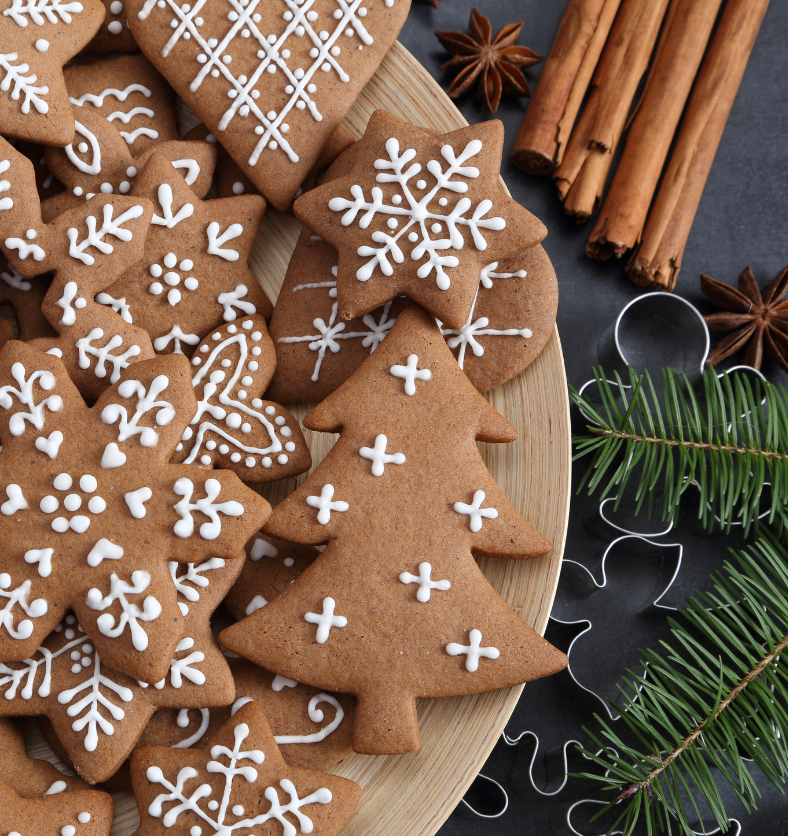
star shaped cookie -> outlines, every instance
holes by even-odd
[[[99,0],[1,0],[0,5],[0,134],[55,146],[64,146],[74,138],[74,125],[62,68],[74,56],[88,43],[100,27],[104,17],[104,7]]]
[[[132,196],[150,200],[154,206],[152,224],[146,240],[144,258],[106,290],[113,300],[124,299],[127,320],[148,331],[158,353],[180,352],[190,354],[201,340],[221,322],[232,323],[241,317],[259,313],[268,318],[273,307],[247,264],[247,259],[265,210],[263,197],[251,195],[207,201],[201,201],[168,160],[154,151],[131,191]]]
[[[0,492],[6,495],[0,509],[0,537],[5,545],[0,560],[0,659],[21,661],[31,656],[71,608],[100,656],[111,667],[145,682],[159,682],[165,675],[186,627],[176,597],[176,584],[168,568],[170,562],[201,562],[208,557],[231,559],[241,555],[243,545],[270,515],[270,505],[233,474],[168,462],[196,407],[188,363],[182,356],[164,357],[137,364],[122,381],[105,391],[92,408],[84,403],[59,359],[14,340],[0,350]]]
[[[426,130],[410,125],[385,111],[374,112],[363,138],[350,150],[355,163],[351,172],[324,184],[300,197],[293,206],[298,219],[339,250],[337,285],[338,314],[343,320],[361,316],[404,293],[452,329],[463,328],[470,314],[483,266],[538,244],[546,235],[544,224],[500,190],[499,175],[504,126],[498,121],[489,121],[438,136]]]
[[[238,830],[260,832],[267,822],[277,821],[286,834],[295,834],[294,820],[301,832],[335,836],[347,823],[359,799],[360,787],[352,781],[336,776],[288,766],[283,759],[264,714],[257,703],[249,702],[241,707],[211,739],[209,747],[203,750],[144,747],[134,750],[131,763],[132,781],[142,821],[135,836],[150,836],[167,833],[173,836],[198,836],[197,827],[200,834],[231,834]]]
[[[199,564],[170,563],[168,567],[177,590],[177,602],[186,624],[184,637],[180,640],[166,676],[151,687],[108,667],[73,614],[68,614],[32,656],[21,662],[0,664],[0,713],[11,716],[42,715],[48,718],[67,759],[79,774],[92,783],[104,781],[115,773],[130,753],[154,712],[161,707],[197,708],[227,705],[234,699],[235,687],[227,661],[211,633],[210,616],[238,575],[243,561],[211,558]]]

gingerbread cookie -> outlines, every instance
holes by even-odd
[[[62,773],[53,765],[47,761],[27,757],[22,732],[12,719],[0,719],[0,781],[23,798],[33,798],[38,796],[58,794],[67,790],[85,790],[89,787],[81,778],[69,776]]]
[[[409,10],[409,0],[372,0],[365,6],[323,0],[295,5],[284,0],[248,4],[239,9],[227,0],[215,0],[209,5],[194,5],[187,11],[174,0],[129,0],[127,6],[129,25],[142,50],[233,157],[242,170],[272,204],[281,211],[287,208],[331,137],[396,38]]]
[[[125,5],[123,0],[102,0],[106,13],[104,21],[99,30],[86,48],[85,52],[99,54],[136,52],[139,48],[136,43],[126,21]]]
[[[130,193],[137,177],[154,152],[165,156],[180,173],[181,177],[198,196],[204,196],[210,187],[216,160],[216,148],[209,143],[176,141],[162,142],[148,148],[135,157],[115,126],[99,113],[74,104],[73,109],[78,140],[64,148],[46,150],[47,165],[64,186],[66,190],[42,202],[42,213],[45,221],[50,221],[63,212],[80,205],[95,195],[117,194],[126,195]]]
[[[123,299],[128,312],[128,319],[148,331],[158,353],[178,352],[191,354],[196,344],[221,322],[234,322],[240,317],[257,313],[269,317],[273,307],[247,264],[247,259],[265,210],[265,201],[259,196],[247,196],[203,202],[189,187],[167,159],[158,154],[154,152],[130,194],[153,201],[154,215],[145,246],[145,258],[106,290],[111,299]]]
[[[346,320],[361,316],[404,293],[451,328],[461,328],[466,322],[476,294],[480,271],[486,265],[539,243],[547,233],[542,223],[499,189],[498,181],[503,140],[503,124],[493,120],[439,136],[411,125],[381,110],[371,116],[365,135],[354,148],[352,171],[303,195],[293,206],[298,219],[339,250],[337,285],[338,315]]]
[[[180,139],[171,88],[145,57],[138,54],[108,60],[96,61],[87,65],[71,65],[63,71],[72,104],[99,114],[115,125],[133,157],[155,144]],[[121,0],[106,0],[110,10],[115,3],[122,5]]]
[[[8,262],[4,269],[0,269],[0,304],[5,303],[11,307],[16,324],[16,336],[23,341],[28,341],[42,337],[54,336],[55,332],[42,313],[42,304],[51,282],[51,274],[26,278],[22,277]]]
[[[58,791],[33,797],[17,793],[5,783],[0,780],[0,831],[11,836],[21,833],[34,833],[41,836],[108,836],[112,823],[114,808],[112,800],[108,794],[94,790]]]
[[[59,216],[55,222],[44,225],[35,191],[32,164],[0,138],[0,173],[9,178],[0,183],[0,246],[12,266],[21,276],[31,277],[52,269],[56,274],[43,303],[42,311],[59,335],[56,339],[45,338],[34,341],[36,349],[53,352],[64,361],[72,379],[87,397],[96,397],[109,385],[116,382],[130,363],[154,356],[148,332],[126,322],[112,310],[97,303],[93,298],[128,267],[141,257],[152,208],[148,201],[119,196],[101,196]]]
[[[271,535],[306,544],[328,543],[320,557],[274,600],[219,635],[224,647],[278,674],[320,688],[357,695],[353,749],[368,754],[399,753],[419,749],[416,698],[460,695],[507,687],[556,672],[566,665],[566,657],[520,620],[486,580],[472,555],[531,558],[546,554],[552,546],[518,514],[489,474],[475,442],[510,442],[516,432],[470,384],[440,334],[434,319],[413,305],[402,313],[384,341],[347,382],[307,415],[303,424],[314,431],[341,432],[338,442],[302,486],[277,506],[265,529]]]
[[[141,824],[135,836],[169,833],[173,836],[196,836],[195,827],[200,826],[202,833],[226,834],[240,828],[262,832],[281,833],[280,825],[288,836],[296,832],[291,819],[297,820],[301,832],[324,836],[335,836],[348,821],[359,799],[360,787],[353,782],[340,777],[289,766],[283,760],[265,716],[257,703],[250,702],[239,709],[211,739],[209,747],[203,750],[145,747],[134,750],[131,763],[133,787],[141,815]],[[274,820],[279,823],[275,829],[261,827]]]
[[[12,715],[45,715],[51,723],[41,726],[53,747],[79,774],[92,783],[106,780],[116,772],[130,753],[156,709],[170,706],[198,708],[231,704],[235,696],[233,676],[211,632],[210,616],[238,575],[243,561],[211,558],[200,564],[179,564],[172,561],[168,567],[177,591],[177,603],[185,619],[185,635],[179,642],[165,678],[151,686],[109,668],[101,658],[73,614],[69,614],[31,658],[23,662],[0,665],[0,690],[6,699],[0,700],[0,713]]]
[[[196,406],[187,360],[174,356],[137,364],[130,376],[106,391],[90,409],[73,386],[62,363],[55,357],[38,352],[28,344],[12,341],[0,351],[0,462],[7,476],[0,486],[7,498],[0,509],[0,533],[6,545],[0,560],[0,659],[21,661],[30,656],[72,607],[96,650],[109,666],[145,682],[159,682],[165,675],[185,628],[168,562],[200,562],[206,557],[233,558],[271,512],[268,503],[241,483],[235,475],[168,462]]]
[[[300,545],[273,538],[261,531],[250,540],[246,547],[247,559],[237,581],[226,596],[224,604],[235,619],[239,620],[264,606],[293,582],[319,555],[318,550],[310,546]]]
[[[88,43],[97,31],[104,17],[104,8],[100,0],[42,0],[38,3],[27,0],[4,0],[0,24],[0,134],[54,146],[64,146],[74,138],[74,126],[62,66]]]
[[[198,401],[198,409],[175,452],[173,461],[230,469],[246,482],[266,482],[300,474],[311,468],[311,455],[297,420],[291,413],[275,403],[260,399],[275,369],[275,353],[262,316],[257,314],[223,325],[206,335],[192,358],[194,373],[192,381]]]
[[[15,144],[15,149],[28,158],[33,165],[35,173],[35,183],[39,198],[43,200],[63,191],[63,185],[54,176],[46,164],[45,151],[45,146],[30,142],[20,141]]]

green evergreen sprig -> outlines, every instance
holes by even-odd
[[[788,581],[788,550],[764,530],[756,543],[726,562],[722,570],[712,575],[713,591],[696,594],[670,623],[672,640],[663,643],[663,652],[641,650],[645,676],[630,672],[618,689],[625,705],[616,707],[629,734],[626,740],[604,719],[596,715],[600,730],[585,730],[602,751],[581,751],[603,771],[576,776],[596,781],[618,795],[598,815],[620,806],[621,810],[609,833],[618,827],[629,835],[639,823],[650,833],[692,833],[688,810],[700,819],[698,801],[703,800],[724,832],[729,824],[718,784],[729,783],[747,811],[754,810],[760,793],[744,759],[750,759],[772,783],[781,789],[788,776]]]
[[[592,454],[592,460],[578,490],[587,484],[589,495],[599,490],[601,499],[616,491],[618,504],[630,479],[637,473],[636,514],[645,506],[650,517],[654,495],[663,489],[662,519],[677,518],[682,496],[695,481],[700,487],[700,518],[709,530],[715,526],[715,517],[726,532],[734,521],[742,522],[746,535],[754,521],[767,509],[761,506],[765,483],[772,484],[768,520],[778,531],[785,524],[788,495],[788,394],[784,388],[737,372],[718,376],[712,367],[706,370],[697,391],[683,374],[671,369],[662,369],[660,397],[648,372],[640,375],[630,366],[626,382],[616,373],[614,382],[608,381],[601,368],[594,371],[601,403],[596,403],[570,386],[570,398],[593,423],[588,426],[589,435],[573,438],[576,449],[575,460]]]

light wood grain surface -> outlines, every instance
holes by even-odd
[[[566,379],[559,338],[556,330],[537,360],[519,376],[488,393],[487,400],[517,428],[519,439],[512,444],[480,445],[486,464],[515,507],[555,545],[552,553],[543,559],[526,561],[489,559],[479,561],[489,581],[516,612],[542,634],[545,630],[557,583],[566,534],[570,487],[570,429]],[[479,695],[421,702],[419,712],[422,747],[419,753],[389,757],[352,756],[329,771],[358,781],[364,788],[359,805],[342,836],[432,836],[451,812],[483,764],[502,731],[523,690],[522,686]],[[444,132],[466,126],[465,120],[422,66],[397,42],[362,93],[344,123],[357,138],[375,109],[383,108],[412,123]],[[251,256],[251,268],[273,301],[277,296],[301,225],[291,217],[269,209]],[[127,794],[115,794],[116,816],[111,836],[131,836],[139,821],[134,798]],[[24,723],[29,754],[58,762],[30,721]],[[316,464],[326,455],[336,437],[305,431]],[[305,476],[264,487],[261,492],[276,504],[304,480]],[[302,405],[293,410],[300,420],[311,405]]]

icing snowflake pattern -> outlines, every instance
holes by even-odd
[[[161,358],[136,365],[140,372],[110,388],[91,409],[82,400],[59,361],[22,343],[8,343],[0,355],[0,496],[0,534],[5,545],[0,563],[0,659],[22,660],[31,654],[57,622],[62,609],[72,608],[106,663],[140,679],[161,679],[184,631],[176,601],[178,589],[166,564],[214,558],[221,562],[237,554],[236,538],[223,533],[222,520],[231,515],[241,543],[260,528],[253,519],[265,505],[231,473],[206,474],[203,469],[168,462],[192,410],[189,366],[184,357]],[[188,406],[180,415],[176,404],[183,402]]]
[[[321,15],[313,8],[314,3],[301,0],[281,1],[283,25],[277,35],[259,29],[261,17],[257,11],[260,0],[244,3],[228,2],[226,16],[231,26],[221,40],[206,36],[202,31],[205,0],[200,0],[188,7],[172,0],[147,0],[137,16],[145,21],[156,6],[170,9],[173,34],[161,51],[165,59],[181,39],[194,41],[200,51],[196,59],[200,67],[189,88],[193,92],[197,91],[208,76],[227,81],[229,106],[220,119],[218,130],[223,132],[236,117],[255,121],[254,133],[259,137],[248,158],[249,165],[255,166],[264,148],[282,151],[290,162],[299,162],[299,155],[291,136],[288,115],[295,111],[309,112],[317,124],[323,119],[315,99],[321,75],[330,73],[346,84],[350,79],[340,63],[342,50],[360,49],[374,42],[363,22],[368,11],[363,0],[337,0],[334,13]],[[256,64],[249,74],[235,74],[231,61],[233,41],[238,34],[251,40],[257,48]],[[264,99],[256,88],[260,79],[268,75],[278,79],[287,99],[279,110],[264,110]],[[303,42],[313,44],[309,53],[311,64],[306,68],[300,66]],[[384,0],[385,6],[392,7],[395,0]]]
[[[385,146],[389,159],[376,159],[377,183],[396,183],[403,194],[394,194],[388,204],[380,186],[372,187],[369,201],[360,185],[354,185],[349,188],[353,201],[342,197],[332,198],[327,205],[332,211],[343,212],[341,224],[349,227],[360,214],[359,227],[366,230],[379,214],[385,217],[388,232],[378,229],[373,231],[370,238],[380,247],[360,246],[357,253],[363,257],[373,257],[355,274],[360,281],[367,281],[378,266],[384,275],[391,276],[394,271],[390,259],[399,265],[405,261],[403,249],[405,237],[411,245],[410,258],[417,262],[426,257],[417,272],[418,278],[425,278],[435,271],[436,285],[446,291],[452,283],[446,269],[459,266],[459,257],[443,252],[461,250],[466,242],[460,226],[467,227],[476,248],[482,252],[488,246],[482,230],[501,231],[505,226],[505,219],[498,217],[485,217],[493,206],[492,200],[484,199],[477,204],[471,216],[467,217],[473,201],[464,196],[449,209],[445,193],[462,194],[468,190],[468,184],[463,180],[451,179],[457,175],[466,178],[479,178],[479,168],[464,164],[482,150],[482,142],[477,139],[470,140],[458,157],[450,144],[442,145],[441,154],[448,166],[444,172],[442,162],[435,160],[427,161],[426,168],[436,182],[431,189],[423,178],[410,182],[422,172],[422,164],[415,162],[407,168],[417,155],[415,149],[407,149],[401,153],[399,141],[390,137]],[[434,201],[438,203],[438,208],[430,208]]]

